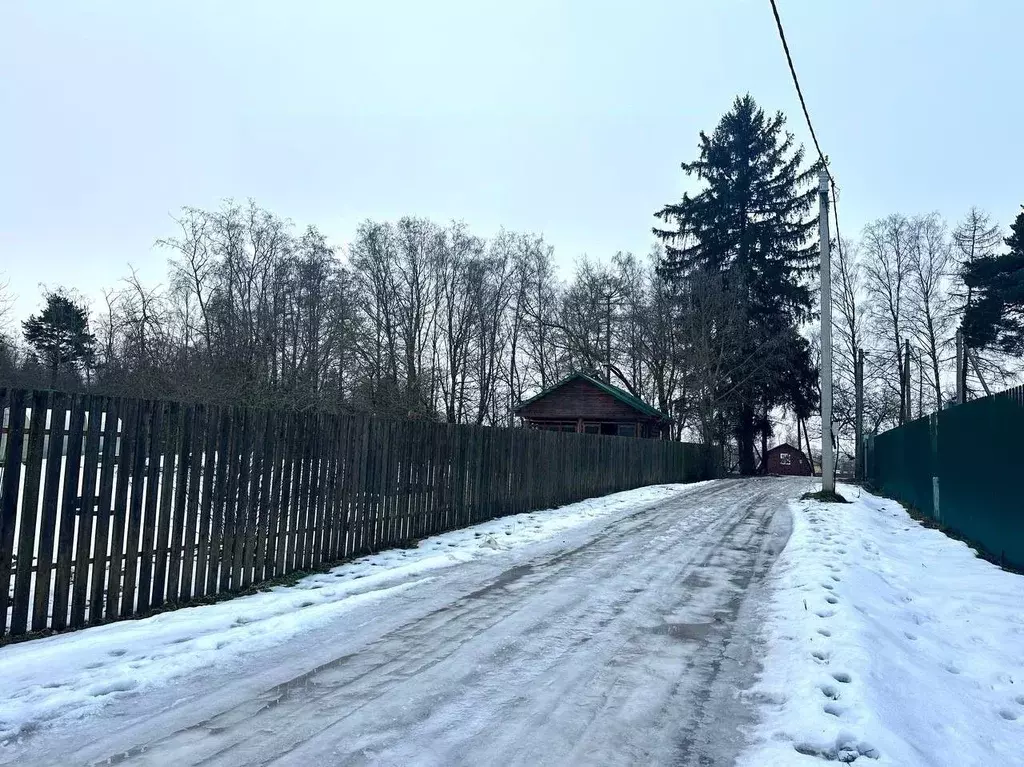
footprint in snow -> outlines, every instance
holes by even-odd
[[[1007,708],[1001,708],[998,712],[1001,717],[1006,720],[1011,721],[1018,720],[1019,714],[1011,709]]]
[[[825,598],[825,601],[829,604],[835,605],[839,601],[837,597],[833,595],[830,595]]]
[[[812,657],[818,662],[824,664],[828,664],[830,656],[830,654],[824,651],[816,650],[811,653]]]
[[[823,628],[820,628],[816,630],[818,634],[825,637],[831,637],[831,631],[828,630]]]
[[[831,677],[838,682],[843,684],[847,684],[851,682],[852,678],[850,674],[846,672],[839,671],[832,673]]]
[[[823,684],[818,688],[825,697],[834,701],[840,699],[841,695],[838,689],[828,684]]]
[[[86,692],[93,697],[100,697],[118,692],[126,692],[135,688],[139,684],[135,680],[122,678],[107,681],[89,688]]]
[[[833,610],[823,609],[815,612],[818,617],[823,618],[828,618],[832,617],[835,613]]]
[[[835,746],[823,747],[806,742],[794,744],[794,749],[801,754],[816,757],[828,761],[835,761],[846,763],[854,762],[862,756],[873,759],[878,759],[880,755],[879,751],[870,744],[863,741],[857,742],[837,740]]]

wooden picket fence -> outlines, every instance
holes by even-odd
[[[717,466],[703,446],[676,442],[388,420],[365,415],[282,412],[55,392],[0,389],[0,636],[83,627],[223,593],[242,591],[259,582],[495,518],[654,483],[695,481],[709,476]]]

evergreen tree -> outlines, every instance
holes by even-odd
[[[656,215],[672,227],[654,231],[666,244],[662,269],[667,278],[683,283],[699,269],[721,274],[729,292],[738,298],[744,315],[742,337],[736,345],[726,385],[734,395],[728,416],[738,443],[741,473],[751,474],[755,472],[754,443],[758,431],[767,438],[772,408],[798,399],[795,388],[805,394],[806,387],[793,383],[814,376],[808,348],[796,329],[812,317],[813,295],[809,278],[816,269],[817,246],[813,239],[816,221],[812,211],[816,190],[813,182],[819,164],[804,168],[804,151],[784,129],[785,119],[780,112],[769,118],[749,95],[737,98],[712,135],[701,133],[698,160],[681,165],[686,174],[699,180],[703,188],[695,195],[685,194],[679,203],[667,205]]]
[[[965,310],[963,322],[964,339],[967,346],[974,349],[995,348],[1006,354],[1024,355],[1024,205],[1011,226],[1011,235],[1004,240],[1009,249],[1007,253],[979,258],[963,267],[962,278],[972,297]]]
[[[62,290],[45,294],[46,305],[42,311],[23,322],[23,334],[26,341],[35,351],[39,358],[49,370],[51,386],[55,386],[60,372],[77,372],[78,367],[91,365],[94,359],[96,338],[89,330],[88,316],[85,307],[78,304]]]

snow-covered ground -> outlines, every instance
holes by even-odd
[[[1003,571],[977,556],[964,544],[918,524],[898,504],[850,487],[838,488],[853,503],[846,505],[798,501],[791,504],[794,519],[791,539],[772,571],[773,600],[767,608],[764,634],[767,644],[761,681],[745,694],[758,703],[763,718],[750,734],[753,744],[738,762],[745,767],[772,765],[812,765],[825,760],[904,766],[1024,765],[1024,577]]]
[[[338,566],[327,573],[307,577],[297,584],[212,605],[182,609],[141,620],[122,622],[0,648],[0,747],[18,736],[58,722],[87,717],[125,693],[139,694],[208,668],[223,669],[248,654],[282,644],[297,635],[323,627],[357,607],[428,583],[444,568],[543,541],[602,517],[637,509],[687,493],[707,483],[640,488],[555,509],[510,516],[427,539],[416,548],[390,550]]]

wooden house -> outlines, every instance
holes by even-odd
[[[667,438],[670,434],[671,418],[621,388],[584,373],[574,373],[519,405],[514,412],[530,428],[581,433],[653,438]]]
[[[806,476],[812,476],[813,472],[810,461],[801,450],[787,443],[783,443],[768,450],[762,462],[761,473],[771,475]]]

